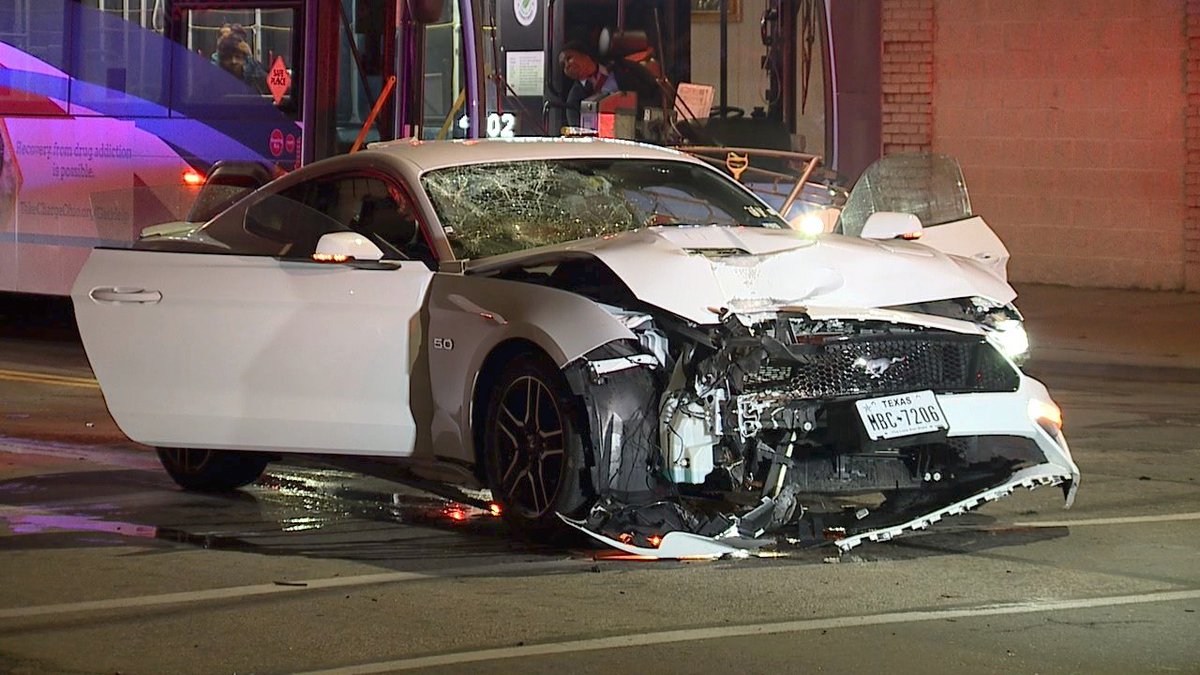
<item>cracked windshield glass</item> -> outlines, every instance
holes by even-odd
[[[428,172],[421,178],[457,258],[472,259],[654,226],[740,226],[782,228],[787,226],[775,212],[748,193],[705,168],[677,161],[595,160],[538,160],[457,166]]]

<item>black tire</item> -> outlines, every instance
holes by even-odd
[[[188,490],[207,492],[228,492],[252,483],[260,477],[270,460],[269,455],[258,453],[197,449],[182,449],[158,448],[158,454],[160,461],[167,472],[178,485]]]
[[[494,499],[501,504],[504,517],[516,529],[525,535],[544,540],[568,533],[568,529],[558,516],[581,517],[594,500],[584,453],[585,444],[581,434],[577,406],[560,371],[545,358],[534,354],[516,356],[503,366],[488,397],[484,430],[485,470]]]

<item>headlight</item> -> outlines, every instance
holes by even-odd
[[[825,227],[821,218],[814,214],[807,214],[800,220],[799,229],[805,234],[811,236],[815,236],[824,232]]]
[[[1029,346],[1029,340],[1022,321],[1015,319],[1002,319],[992,324],[991,336],[993,341],[1002,352],[1015,362],[1021,362],[1028,356]]]

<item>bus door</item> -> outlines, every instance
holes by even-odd
[[[488,118],[484,112],[495,107],[485,107],[488,73],[492,72],[483,34],[487,29],[486,17],[495,3],[472,0],[415,0],[405,3],[407,14],[401,18],[398,35],[402,92],[399,98],[396,127],[401,135],[425,139],[476,138],[486,136],[499,137],[499,117]],[[488,128],[496,128],[496,133],[488,133]]]
[[[394,111],[408,84],[399,74],[397,60],[398,40],[405,32],[399,26],[402,3],[392,0],[332,0],[319,2],[319,14],[315,29],[314,70],[316,74],[311,137],[313,158],[317,159],[349,152],[354,146],[397,137]],[[390,89],[388,84],[394,76],[395,82]]]
[[[619,117],[623,123],[599,129],[601,136],[618,136],[660,142],[665,141],[662,82],[687,80],[690,60],[689,3],[685,0],[521,0],[486,4],[493,12],[484,17],[483,54],[486,65],[488,135],[557,135],[568,119],[566,112],[568,94],[574,84],[563,74],[557,55],[567,43],[580,43],[619,82],[621,94],[604,103],[603,110],[619,109],[619,115],[600,114],[605,119]],[[598,100],[595,111],[602,110]]]

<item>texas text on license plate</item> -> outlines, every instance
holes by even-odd
[[[948,424],[933,391],[927,390],[856,401],[856,407],[870,439],[874,440],[894,438],[948,429]]]

